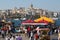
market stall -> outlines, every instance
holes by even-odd
[[[54,20],[52,20],[52,19],[44,16],[33,21],[33,20],[28,20],[28,22],[22,22],[22,25],[35,25],[36,27],[40,27],[38,25],[42,25],[42,27],[47,25],[49,25],[54,23]],[[43,40],[44,39],[50,40],[50,36],[48,34],[49,31],[50,31],[49,27],[48,28],[44,27],[44,28],[40,28],[38,29],[36,28],[37,31],[39,30],[41,33],[42,36],[41,36],[41,38]],[[36,25],[37,25],[37,26]],[[48,38],[48,39],[47,38]]]
[[[51,30],[48,28],[36,28],[37,31],[40,31],[40,37],[39,35],[40,39],[41,40],[46,40],[44,39],[49,40],[50,40],[50,35],[49,37],[48,32]]]
[[[39,18],[37,22],[37,20],[27,20],[23,22],[22,21],[22,25],[34,25],[37,27],[39,26],[36,26],[37,25],[43,25],[44,26],[49,24],[49,22],[50,22],[54,23],[52,21],[48,21],[44,19],[41,18],[39,21]],[[46,27],[42,28],[36,29],[37,32],[38,30],[42,32],[43,32],[41,38],[47,36],[48,36],[48,32],[51,30],[48,28],[44,28]],[[43,37],[43,35],[44,35],[44,36]]]

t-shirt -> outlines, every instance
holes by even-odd
[[[37,32],[38,35],[40,35],[39,30]]]
[[[26,34],[27,32],[26,28],[25,30],[24,28],[25,32]]]
[[[31,31],[31,37],[33,37],[33,33]]]
[[[11,27],[9,25],[9,30],[11,30]]]
[[[18,38],[18,36],[15,36],[15,38]]]
[[[22,37],[18,36],[20,37],[16,38],[16,40],[22,40]]]
[[[60,33],[60,29],[58,29],[58,33]]]
[[[5,39],[6,40],[8,40],[7,36]]]
[[[1,31],[2,34],[4,34],[4,31]]]
[[[10,38],[8,37],[6,37],[5,40],[10,40]]]
[[[13,40],[13,36],[12,38],[9,39],[12,40]]]
[[[37,35],[39,34],[35,34],[35,37],[37,40],[39,36]]]
[[[29,26],[27,30],[30,31],[30,27]]]

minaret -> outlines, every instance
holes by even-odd
[[[14,7],[13,10],[14,15],[17,11],[17,7]]]
[[[30,7],[30,9],[33,9],[33,4],[31,4]]]
[[[31,4],[31,8],[33,8],[33,4]]]

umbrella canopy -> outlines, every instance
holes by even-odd
[[[46,17],[43,17],[39,18],[33,21],[38,22],[42,20],[50,23],[55,23],[53,22],[55,21],[50,18]]]
[[[22,23],[22,25],[48,25],[48,23]]]
[[[21,22],[23,23],[34,23],[34,21],[32,20],[27,20],[25,21]]]
[[[56,26],[60,26],[60,20],[56,20],[55,23]]]
[[[49,22],[45,20],[42,20],[38,21],[38,23],[47,23]]]
[[[21,20],[15,19],[11,20],[11,22],[15,24],[12,24],[16,27],[21,25]]]
[[[47,21],[37,22],[37,23],[32,20],[27,20],[21,23],[24,25],[47,25],[48,24]]]

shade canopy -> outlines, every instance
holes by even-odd
[[[48,23],[22,23],[22,25],[48,25]]]
[[[49,22],[45,20],[42,20],[38,21],[38,23],[47,23]]]
[[[15,27],[22,25],[21,24],[21,20],[15,19],[13,20],[11,20],[11,21]]]
[[[56,20],[55,23],[56,26],[60,26],[60,20]]]
[[[34,23],[34,21],[29,19],[29,20],[24,21],[21,23]]]
[[[42,20],[50,23],[54,23],[54,20],[50,18],[44,16],[40,18],[39,18],[33,21],[38,22],[40,22]]]
[[[22,21],[22,25],[47,25],[48,23],[47,22],[43,23],[37,23],[32,20],[27,20],[23,22]]]

